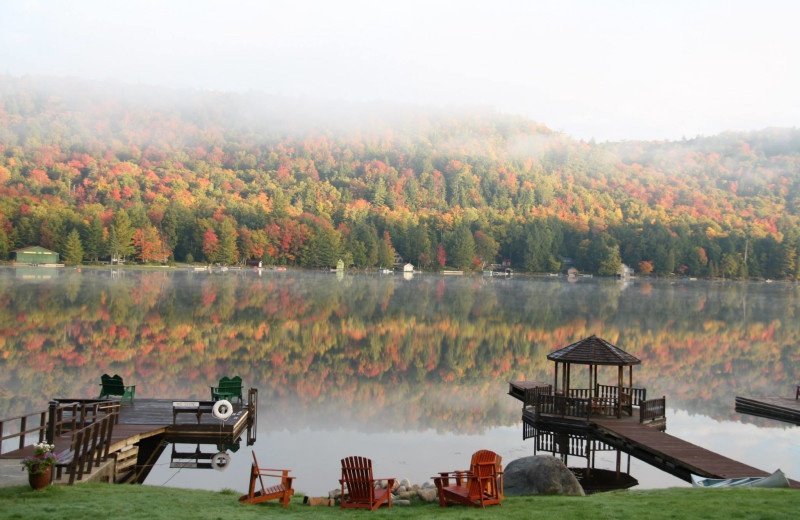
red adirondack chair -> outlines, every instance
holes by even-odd
[[[251,466],[250,479],[248,493],[240,497],[239,501],[245,503],[258,503],[269,500],[279,499],[285,508],[289,505],[290,499],[294,492],[292,488],[293,477],[288,476],[289,470],[262,468],[259,467],[255,453],[252,452],[254,463]],[[270,487],[265,487],[263,477],[276,477],[281,479],[281,483]],[[256,480],[260,483],[261,490],[255,490]]]
[[[340,481],[342,491],[341,508],[365,508],[373,511],[385,502],[391,509],[391,490],[394,486],[395,478],[383,479],[374,479],[372,471],[372,460],[362,457],[352,456],[341,460],[342,468],[342,477]],[[387,489],[383,489],[375,485],[382,480],[388,481]]]
[[[484,507],[488,505],[500,505],[502,482],[497,470],[498,458],[497,454],[488,450],[481,450],[473,454],[470,471],[439,472],[439,476],[432,477],[437,488],[441,507],[446,507],[448,503],[456,503],[476,507]]]
[[[496,493],[500,499],[504,499],[504,491],[503,478],[504,474],[502,466],[502,457],[494,452],[487,450],[479,450],[472,455],[470,466],[470,472],[476,473],[475,466],[478,461],[486,461],[493,460],[497,477],[495,482],[489,484],[495,488],[490,491]]]

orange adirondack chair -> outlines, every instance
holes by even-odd
[[[475,453],[472,458],[470,471],[439,472],[439,476],[432,477],[437,488],[441,507],[446,507],[448,503],[456,503],[476,507],[484,507],[488,505],[499,505],[501,496],[499,476],[497,471],[498,457],[495,453],[487,450],[482,450]]]
[[[250,479],[248,493],[240,497],[239,501],[245,503],[259,503],[264,501],[277,499],[281,500],[283,507],[287,507],[294,492],[292,488],[293,477],[288,476],[289,470],[262,468],[259,467],[255,453],[252,452],[254,461],[251,467]],[[276,477],[281,479],[281,483],[270,487],[265,487],[263,477]],[[261,490],[255,490],[256,479],[259,481]]]
[[[479,450],[472,455],[470,466],[470,472],[476,473],[475,466],[478,461],[484,461],[493,460],[497,477],[496,481],[488,484],[492,487],[489,491],[496,494],[500,499],[504,499],[504,492],[502,460],[501,456],[489,450]]]
[[[342,477],[340,481],[342,492],[341,508],[365,508],[373,511],[386,502],[391,509],[391,491],[396,478],[382,479],[374,479],[372,471],[372,461],[368,458],[353,456],[341,460],[342,468]],[[376,483],[386,479],[388,483],[387,489],[376,488]]]

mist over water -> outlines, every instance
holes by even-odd
[[[790,395],[800,378],[800,287],[788,284],[639,280],[624,284],[615,280],[513,277],[509,278],[378,275],[232,269],[224,273],[175,269],[147,270],[0,268],[0,339],[0,418],[42,409],[50,397],[95,397],[100,373],[118,373],[137,388],[137,399],[150,397],[207,399],[208,387],[224,375],[241,375],[246,386],[259,389],[258,438],[254,448],[262,465],[293,468],[298,489],[316,496],[336,487],[341,457],[359,454],[373,458],[377,474],[422,481],[441,471],[461,468],[476,449],[494,449],[507,461],[533,453],[533,440],[522,441],[519,402],[506,395],[508,380],[552,380],[552,366],[546,354],[595,333],[643,360],[634,370],[634,386],[647,388],[648,396],[667,396],[669,433],[769,472],[780,466],[792,479],[800,475],[796,439],[799,428],[734,413],[735,395]],[[169,468],[169,447],[148,478],[147,484],[220,489],[245,489],[251,449],[242,446],[225,472]],[[633,459],[630,470],[644,488],[686,484]],[[573,386],[584,384],[582,371],[574,370]],[[597,457],[613,468],[614,455],[602,454]],[[600,383],[616,376],[600,370]],[[584,467],[585,459],[570,459],[570,465]]]

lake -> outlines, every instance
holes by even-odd
[[[668,433],[769,472],[780,467],[791,478],[800,479],[800,427],[734,413],[735,395],[792,395],[800,379],[800,288],[798,284],[638,279],[628,282],[583,277],[572,283],[565,278],[363,274],[242,269],[204,271],[170,268],[145,270],[96,268],[62,269],[0,267],[0,418],[43,409],[50,397],[96,397],[101,373],[120,374],[127,384],[137,384],[136,397],[208,399],[209,387],[224,375],[241,375],[245,385],[259,390],[256,454],[262,466],[292,469],[297,489],[315,497],[339,486],[340,458],[356,454],[373,458],[376,476],[405,478],[421,483],[439,471],[466,469],[471,454],[482,447],[498,452],[506,462],[534,453],[533,440],[522,441],[521,403],[507,395],[508,380],[551,380],[553,367],[546,354],[594,333],[643,360],[634,370],[634,386],[647,387],[649,397],[666,396]],[[246,490],[251,455],[244,442],[224,471],[170,468],[170,449],[166,449],[145,484],[210,489]],[[630,471],[642,489],[689,485],[633,458]],[[599,452],[597,466],[614,468],[615,454]],[[585,466],[585,460],[570,458],[570,465]]]

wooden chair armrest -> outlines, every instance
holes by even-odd
[[[291,480],[296,478],[297,477],[291,476],[286,475],[288,474],[276,473],[267,473],[259,470],[256,474],[259,476],[264,477],[273,477],[275,478]]]

